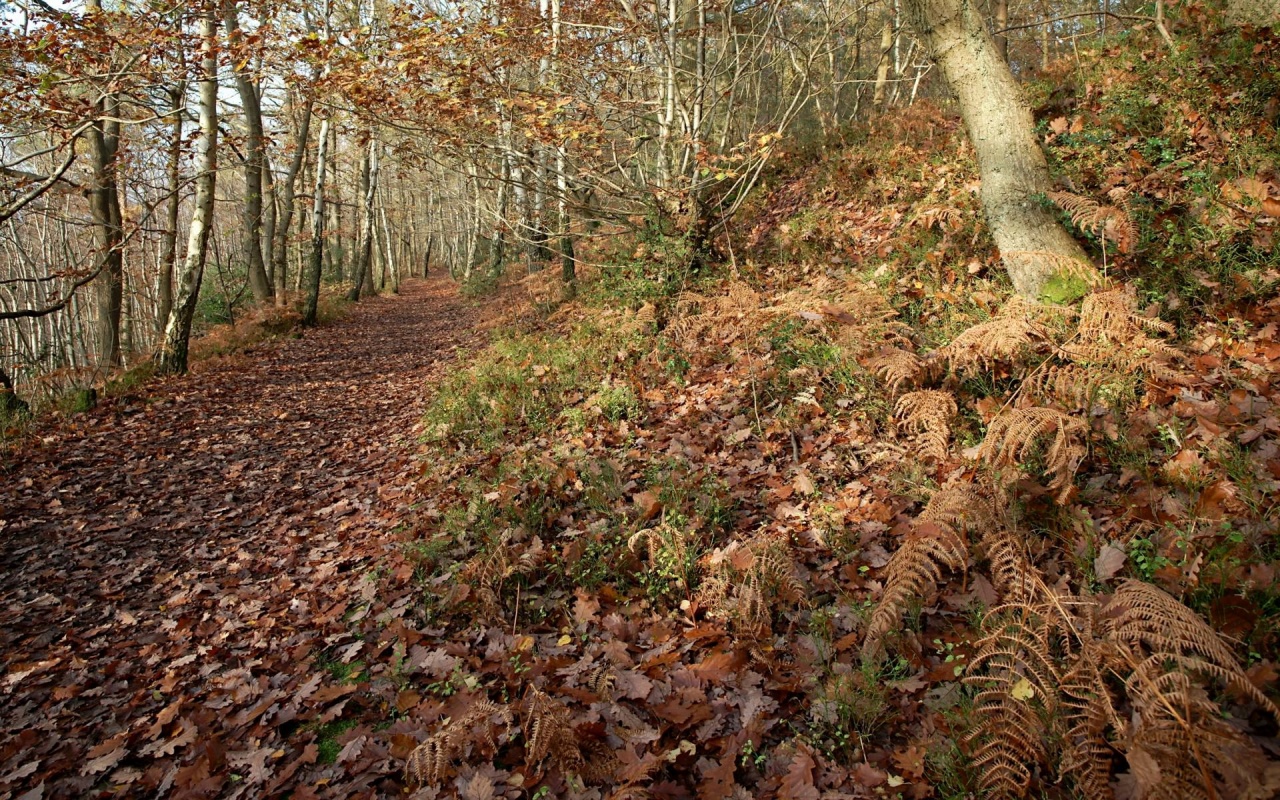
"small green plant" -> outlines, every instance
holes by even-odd
[[[316,666],[329,673],[333,680],[342,684],[354,684],[359,683],[364,674],[366,665],[363,661],[356,660],[349,662],[345,662],[325,656],[316,658]]]
[[[317,759],[324,764],[331,764],[335,763],[342,747],[338,741],[342,734],[354,728],[358,724],[356,720],[338,720],[314,728],[317,746]]]
[[[910,669],[902,659],[896,659],[883,666],[867,663],[841,672],[833,672],[820,681],[812,698],[810,712],[813,738],[830,758],[853,758],[864,740],[880,731],[896,714],[890,700],[890,688],[887,682],[909,675]]]

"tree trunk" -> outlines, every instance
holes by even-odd
[[[876,77],[873,96],[873,109],[878,113],[883,110],[886,94],[890,63],[891,48],[894,40],[892,18],[887,13],[881,30],[880,47],[880,57],[877,64]]]
[[[198,153],[199,172],[196,183],[196,192],[187,248],[173,309],[167,321],[158,360],[158,371],[162,374],[177,374],[187,371],[189,339],[202,280],[214,209],[217,156],[218,121],[217,116],[217,20],[212,6],[205,14],[201,21],[202,51],[202,75],[199,83],[201,140]]]
[[[306,296],[303,315],[303,324],[308,326],[316,324],[324,253],[325,211],[325,200],[324,195],[327,152],[330,122],[326,116],[322,121],[318,139],[318,147],[316,160],[312,223],[311,248],[306,285]]]
[[[378,162],[377,141],[371,136],[361,172],[362,224],[357,247],[355,271],[353,286],[348,295],[349,300],[357,302],[366,286],[372,292],[371,263],[375,223],[374,204],[377,188]]]
[[[995,0],[993,26],[995,31],[994,38],[996,47],[1001,59],[1007,64],[1009,60],[1008,43],[1008,35],[1004,32],[1008,24],[1008,0]]]
[[[234,51],[242,39],[239,27],[235,0],[224,0],[223,11],[229,44],[232,49],[232,62],[240,64],[234,70],[236,87],[242,104],[247,133],[244,173],[246,185],[242,211],[242,245],[247,261],[249,286],[257,303],[264,304],[273,297],[273,288],[267,278],[261,246],[263,203],[262,175],[264,159],[264,139],[262,117],[258,93],[245,69],[248,58]]]
[[[262,174],[264,205],[261,242],[263,261],[266,272],[268,284],[272,286],[272,291],[274,296],[275,277],[274,272],[275,264],[274,253],[275,231],[277,219],[277,201],[273,171],[268,155],[264,152],[262,168]]]
[[[92,180],[89,193],[89,204],[94,226],[95,245],[103,266],[96,280],[98,344],[98,365],[105,368],[120,366],[121,361],[120,340],[120,325],[123,291],[123,237],[117,174],[120,123],[110,118],[117,117],[118,98],[106,88],[96,107],[102,118],[95,121],[88,131],[92,163]],[[102,11],[100,0],[87,0],[85,7],[89,16]]]
[[[988,225],[1017,292],[1026,298],[1065,303],[1085,293],[1086,281],[1061,268],[1061,258],[1089,263],[1082,249],[1039,199],[1052,187],[1046,160],[1035,137],[1032,116],[1006,63],[1001,58],[973,0],[906,0],[906,5],[952,92],[956,95],[969,137],[974,147],[981,176],[981,196]]]
[[[276,226],[273,250],[275,262],[274,273],[277,301],[282,303],[287,292],[287,276],[288,242],[295,209],[295,198],[296,182],[304,164],[314,99],[313,95],[309,95],[303,108],[294,143],[294,151],[291,163],[280,184],[281,206]]]
[[[178,229],[181,198],[180,174],[183,139],[183,112],[185,105],[186,83],[181,82],[169,90],[172,117],[167,169],[169,196],[166,202],[166,229],[163,239],[158,291],[158,305],[156,318],[157,338],[162,338],[173,306],[173,272],[177,262],[177,251]]]

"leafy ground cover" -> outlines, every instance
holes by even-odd
[[[684,241],[656,227],[581,247],[583,284],[566,304],[550,272],[509,283],[477,313],[430,284],[315,335],[235,364],[248,378],[213,371],[161,385],[146,403],[109,407],[31,453],[5,495],[5,635],[8,738],[0,745],[0,788],[58,795],[536,797],[1273,797],[1277,790],[1278,486],[1280,463],[1276,133],[1274,41],[1248,32],[1182,42],[1180,55],[1126,40],[1062,66],[1030,90],[1060,184],[1045,197],[1089,246],[1097,267],[1078,276],[1093,291],[1071,308],[1039,308],[1012,298],[978,214],[973,168],[957,122],[924,103],[879,122],[896,137],[852,131],[846,150],[788,156],[765,180],[716,267],[692,272]],[[492,338],[454,368],[438,366],[453,331],[489,329]],[[395,439],[417,429],[421,460]]]
[[[243,354],[200,362],[192,376],[145,384],[42,431],[9,455],[0,507],[1,630],[5,667],[0,730],[0,792],[17,797],[168,796],[182,797],[294,795],[338,780],[321,778],[343,751],[336,742],[354,726],[375,648],[358,634],[362,621],[372,624],[377,560],[409,511],[415,425],[424,386],[469,334],[472,312],[455,299],[446,281],[407,285],[403,295],[364,302],[335,324]],[[350,780],[370,780],[361,769]]]

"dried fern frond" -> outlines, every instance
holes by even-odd
[[[1080,440],[1088,430],[1085,422],[1052,408],[1034,407],[1021,409],[1009,409],[992,420],[979,451],[979,457],[996,468],[1014,467],[1018,469],[1035,454],[1039,443],[1045,439],[1049,440],[1043,452],[1044,471],[1054,476],[1048,485],[1050,489],[1056,489],[1058,502],[1064,502],[1071,487],[1071,479],[1087,451]]]
[[[1067,192],[1049,192],[1047,196],[1069,215],[1073,224],[1081,230],[1115,242],[1121,253],[1131,253],[1136,239],[1136,228],[1127,209],[1127,196],[1117,195],[1118,205],[1103,204],[1093,199]]]
[[[890,391],[895,392],[905,383],[914,383],[924,373],[925,363],[912,352],[893,346],[884,346],[879,353],[868,360],[867,365],[873,372],[885,382]]]
[[[744,542],[735,542],[723,550],[718,550],[703,558],[705,574],[697,595],[698,602],[706,608],[709,617],[726,621],[740,635],[749,639],[766,635],[771,628],[774,610],[778,603],[804,604],[807,597],[806,585],[796,577],[794,555],[788,542],[780,536],[758,535]]]
[[[897,321],[898,314],[883,292],[874,285],[851,279],[839,279],[824,276],[784,295],[766,310],[765,314],[771,318],[801,317],[819,324],[826,330],[831,341],[852,356],[863,357],[870,345],[892,338],[903,338],[908,331],[906,327]]]
[[[1063,346],[1062,354],[1073,362],[1094,370],[1105,369],[1117,374],[1140,372],[1154,378],[1175,383],[1185,382],[1186,378],[1174,365],[1183,354],[1154,335],[1168,335],[1174,329],[1168,322],[1136,313],[1136,295],[1127,286],[1089,294],[1081,304],[1077,340]]]
[[[1046,365],[1027,378],[1022,384],[1021,391],[1042,400],[1055,402],[1067,408],[1085,411],[1092,405],[1101,388],[1118,377],[1107,370],[1082,366],[1077,363]]]
[[[886,567],[885,589],[871,616],[862,651],[864,660],[878,660],[883,654],[883,640],[886,634],[897,628],[902,617],[913,600],[931,597],[942,580],[944,569],[959,571],[964,569],[968,558],[968,547],[963,537],[950,525],[942,521],[918,521],[890,559]]]
[[[1161,704],[1153,708],[1141,699],[1136,700],[1137,718],[1120,743],[1144,797],[1171,800],[1223,798],[1262,800],[1275,797],[1280,785],[1274,764],[1269,762],[1259,747],[1225,721],[1216,705],[1204,698],[1194,698],[1195,687],[1185,682],[1170,694],[1185,702],[1171,713]]]
[[[966,743],[976,747],[972,753],[974,765],[981,769],[980,784],[986,796],[1012,799],[1025,797],[1034,769],[1048,762],[1046,717],[1052,719],[1058,704],[1057,688],[1061,679],[1052,645],[1038,608],[1020,606],[996,608],[985,617],[983,629],[993,631],[977,642],[977,651],[969,665],[964,682],[981,689],[975,699],[975,725],[966,738]]]
[[[967,213],[953,206],[936,206],[924,209],[908,224],[927,230],[935,225],[944,233],[961,228],[964,224]]]
[[[527,760],[531,765],[537,765],[548,759],[563,772],[579,772],[584,764],[584,758],[577,742],[577,736],[572,724],[572,716],[569,708],[530,684],[524,700],[524,712],[523,733],[525,739]]]
[[[922,390],[903,395],[894,406],[899,426],[918,435],[922,447],[921,456],[941,462],[947,460],[950,438],[950,422],[959,412],[954,396],[949,392],[938,390]]]
[[[487,611],[495,611],[499,605],[499,597],[503,584],[513,576],[533,574],[545,560],[547,553],[539,536],[527,543],[517,542],[512,531],[506,530],[497,541],[467,561],[458,573],[458,578],[474,586],[481,604]]]
[[[990,563],[990,570],[993,584],[1005,602],[1020,602],[1029,603],[1041,596],[1042,581],[1039,574],[1025,553],[1026,545],[1016,533],[1006,527],[994,526],[982,538],[981,543]]]
[[[1000,361],[1016,361],[1025,353],[1047,337],[1044,327],[1037,319],[1043,312],[1043,308],[1014,295],[992,319],[964,330],[945,346],[935,351],[933,357],[945,360],[956,373],[985,371]]]
[[[1104,642],[1088,637],[1081,652],[1063,678],[1061,688],[1065,747],[1058,774],[1069,776],[1079,792],[1090,798],[1109,798],[1113,796],[1111,788],[1112,763],[1117,750],[1108,739],[1108,732],[1120,729],[1123,724],[1114,706],[1102,668],[1109,660]]]
[[[1170,666],[1217,680],[1257,703],[1280,720],[1280,709],[1255,686],[1240,667],[1234,654],[1217,633],[1194,611],[1156,586],[1138,580],[1128,580],[1119,587],[1108,605],[1107,632],[1112,640],[1126,647],[1139,663],[1130,665],[1141,678],[1144,674],[1138,667],[1146,663],[1164,672]]]
[[[961,483],[935,492],[919,516],[919,520],[940,523],[962,532],[976,533],[980,536],[985,532],[999,528],[997,508],[973,484]]]
[[[499,746],[493,731],[500,723],[508,734],[515,720],[510,708],[484,699],[476,702],[463,716],[447,722],[443,727],[411,752],[406,762],[406,776],[409,781],[419,784],[437,784],[452,770],[454,761],[467,755],[467,750],[474,745],[484,743],[492,752]]]

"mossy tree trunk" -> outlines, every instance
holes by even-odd
[[[1044,204],[1043,196],[1051,187],[1047,162],[1035,135],[1032,115],[974,0],[905,0],[905,6],[957,101],[975,152],[981,177],[981,197],[988,225],[1017,292],[1028,299],[1058,302],[1068,302],[1083,294],[1086,284],[1061,267],[1063,258],[1089,263],[1085,253]]]

